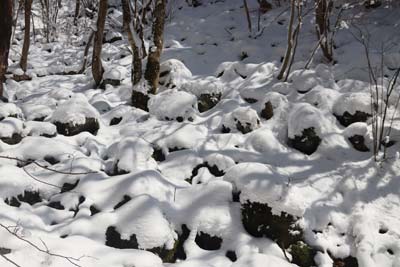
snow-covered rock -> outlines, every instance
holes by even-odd
[[[181,121],[194,118],[196,106],[197,105],[195,96],[189,93],[182,91],[178,91],[174,89],[171,89],[158,94],[151,97],[148,104],[149,112],[154,115],[161,120],[174,120]]]
[[[225,115],[222,124],[222,131],[226,133],[237,131],[239,131],[245,134],[250,132],[260,127],[260,120],[255,110],[248,107],[240,107],[231,112]]]

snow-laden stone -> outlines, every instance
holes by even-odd
[[[233,131],[239,131],[245,134],[254,130],[260,127],[260,120],[255,110],[249,107],[239,107],[224,116],[222,124],[223,130],[228,132]]]
[[[61,103],[54,112],[51,117],[51,122],[70,123],[76,125],[85,123],[87,118],[98,118],[99,114],[97,110],[92,106],[87,101],[86,97],[80,94],[75,94],[72,98]]]
[[[356,113],[357,111],[362,112],[369,114],[371,114],[371,96],[367,93],[357,92],[359,93],[347,93],[343,94],[338,98],[333,107],[333,112],[338,115],[342,115],[346,112],[347,112],[352,115]]]
[[[0,120],[10,116],[15,117],[21,117],[22,113],[21,109],[13,103],[6,103],[0,102]]]
[[[160,64],[160,74],[159,83],[169,88],[176,88],[174,87],[180,88],[182,84],[186,82],[187,80],[191,79],[192,75],[191,71],[184,65],[184,63],[176,59],[170,59],[165,61]]]
[[[325,134],[331,131],[332,127],[332,121],[327,119],[325,115],[318,109],[311,105],[306,103],[301,103],[293,106],[289,114],[288,125],[288,138],[295,138],[295,136],[301,136],[304,129],[314,128],[317,135],[321,137]]]
[[[154,169],[157,165],[156,161],[152,158],[153,150],[152,146],[147,142],[142,139],[133,137],[128,137],[118,142],[118,146],[117,151],[115,158],[115,163],[118,169],[118,170],[127,172],[131,171],[132,172],[149,169]]]
[[[158,94],[151,97],[148,104],[149,112],[154,115],[161,120],[170,120],[179,118],[183,119],[193,118],[195,113],[196,103],[196,97],[192,94],[182,91],[173,90],[168,90]]]

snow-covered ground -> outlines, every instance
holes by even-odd
[[[50,44],[33,43],[29,57],[31,81],[18,82],[7,80],[6,91],[11,103],[0,103],[0,234],[0,254],[9,249],[6,257],[21,266],[51,266],[220,267],[297,266],[287,261],[294,257],[293,249],[282,250],[287,244],[251,233],[243,222],[251,205],[259,204],[274,216],[289,214],[302,234],[301,239],[313,249],[315,264],[320,267],[343,266],[379,267],[400,266],[400,123],[395,99],[381,105],[388,105],[389,114],[394,118],[385,160],[375,161],[372,152],[370,88],[363,46],[351,35],[351,26],[343,25],[336,35],[335,65],[325,65],[319,51],[309,71],[303,68],[316,42],[312,15],[305,17],[295,63],[287,83],[275,79],[285,50],[288,15],[287,2],[261,17],[262,33],[249,35],[241,0],[204,1],[202,7],[188,7],[185,1],[173,1],[166,27],[162,71],[170,71],[161,80],[160,92],[149,100],[149,113],[130,106],[130,57],[124,40],[104,44],[103,58],[108,77],[122,79],[122,85],[95,89],[89,70],[79,75],[52,75],[59,72],[80,69],[84,46],[76,46],[82,35]],[[372,10],[353,9],[345,16],[354,16],[361,10],[368,13],[369,30],[376,40],[390,40],[393,44],[385,53],[384,74],[391,75],[400,62],[400,48],[394,36],[400,37],[398,26],[398,10],[383,7]],[[16,73],[21,41],[13,45],[10,69]],[[74,1],[69,1],[61,11],[60,19],[69,20]],[[253,23],[257,21],[256,1],[249,1]],[[91,124],[77,135],[67,127]],[[379,50],[372,50],[372,62],[380,62]],[[121,12],[114,11],[109,15],[121,22]],[[1,256],[0,266],[14,266]],[[400,94],[400,86],[395,86],[394,99]],[[173,263],[162,262],[172,258],[179,258]],[[384,78],[381,84],[387,84],[390,78]],[[308,140],[314,148],[304,145]],[[211,98],[214,106],[206,105]]]

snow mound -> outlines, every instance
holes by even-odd
[[[278,267],[276,266],[283,267],[294,267],[298,266],[290,263],[285,259],[280,258],[276,256],[257,253],[258,254],[251,254],[240,257],[237,261],[233,263],[231,267]]]
[[[15,134],[20,134],[22,133],[24,128],[24,124],[23,121],[20,120],[12,117],[9,117],[1,121],[0,122],[0,138],[10,138]]]
[[[274,212],[279,213],[283,211],[295,215],[301,215],[303,212],[303,208],[300,203],[292,203],[292,201],[283,198],[286,191],[286,183],[288,182],[288,178],[287,174],[281,172],[269,165],[258,163],[240,163],[229,169],[223,179],[232,183],[237,192],[241,192],[240,197],[240,203],[246,203],[247,201],[267,204],[272,208]]]
[[[195,96],[189,93],[182,91],[173,90],[168,90],[158,94],[151,97],[148,104],[149,112],[154,115],[161,120],[169,120],[176,119],[183,120],[191,118],[193,119],[195,112],[197,104]]]
[[[57,134],[57,130],[55,125],[51,123],[47,122],[31,121],[29,121],[25,123],[25,127],[24,132],[29,136],[38,136],[53,137]]]
[[[228,132],[235,131],[239,131],[245,134],[254,130],[260,127],[260,120],[256,111],[249,107],[240,107],[225,115],[223,119],[222,124],[223,129]]]
[[[231,167],[235,165],[235,161],[230,157],[222,154],[217,153],[213,153],[205,157],[205,163],[206,161],[209,166],[216,166],[218,169],[219,170],[224,172]]]
[[[78,125],[85,124],[87,118],[93,118],[95,119],[99,117],[98,111],[92,106],[88,102],[85,96],[81,94],[75,94],[72,98],[61,103],[54,112],[51,117],[51,121],[54,122],[66,123],[70,123],[74,125]]]
[[[116,80],[120,81],[124,79],[127,75],[127,71],[125,67],[119,66],[115,66],[111,67],[107,67],[103,75],[103,79],[106,80]]]
[[[12,103],[6,103],[0,102],[0,121],[5,118],[8,117],[17,117],[21,118],[22,116],[22,112],[20,108],[14,104]]]
[[[298,103],[293,106],[289,114],[288,123],[288,137],[293,139],[297,136],[302,136],[303,131],[306,129],[313,128],[318,136],[321,137],[327,133],[332,131],[332,120],[330,120],[318,109],[307,103]]]
[[[37,103],[29,103],[22,106],[22,109],[26,119],[29,120],[40,120],[44,119],[48,117],[52,114],[53,111],[49,106]]]
[[[128,137],[118,142],[118,146],[117,151],[115,158],[115,165],[119,171],[132,172],[149,169],[153,169],[157,167],[156,161],[152,158],[153,150],[150,144],[142,139],[133,137]]]
[[[369,114],[371,114],[371,96],[367,93],[359,92],[355,92],[357,93],[345,93],[340,96],[335,103],[333,107],[333,110],[334,114],[338,115],[342,115],[346,112],[347,112],[352,115],[356,113],[357,111],[362,112]]]
[[[183,90],[191,93],[198,97],[202,95],[203,94],[222,94],[226,91],[226,87],[221,83],[219,79],[213,76],[207,76],[205,77],[198,77],[194,78],[187,82],[182,85],[181,89]]]
[[[158,201],[151,197],[145,195],[143,196],[139,196],[133,199],[116,211],[117,222],[115,225],[122,239],[129,239],[132,234],[135,234],[140,248],[143,249],[149,249],[157,247],[166,247],[166,249],[172,249],[174,245],[177,236],[170,224],[166,219],[160,207],[160,203]]]
[[[266,128],[260,128],[249,134],[245,142],[245,146],[247,149],[257,151],[261,153],[272,153],[276,155],[288,152],[287,148],[283,145],[280,142],[275,136],[271,130]]]
[[[200,145],[205,141],[208,131],[208,130],[205,126],[201,125],[184,124],[178,127],[174,127],[166,137],[158,141],[157,145],[165,150],[174,148],[181,149],[190,149]]]
[[[184,65],[184,63],[176,59],[170,59],[165,61],[160,64],[160,74],[159,83],[164,86],[168,88],[176,88],[174,87],[180,88],[182,84],[186,82],[187,80],[191,79],[192,75],[191,71]]]

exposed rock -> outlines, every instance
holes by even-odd
[[[83,124],[74,124],[73,122],[63,123],[57,121],[53,122],[54,124],[57,128],[57,132],[60,134],[67,136],[73,136],[85,131],[89,132],[94,135],[96,135],[98,130],[99,130],[99,124],[97,119],[93,118],[86,118],[85,123]]]
[[[317,266],[317,265],[314,260],[315,254],[316,256],[317,251],[301,241],[298,241],[297,243],[290,245],[289,250],[292,256],[292,260],[291,262],[299,266],[304,267],[308,267]]]
[[[305,154],[310,155],[316,151],[321,142],[321,138],[316,134],[314,127],[304,129],[301,136],[296,135],[293,139],[291,138],[288,139],[288,145],[304,153]]]
[[[355,149],[362,152],[367,152],[371,150],[365,145],[365,141],[364,136],[359,135],[355,135],[353,136],[348,138],[348,139],[352,145]]]
[[[235,262],[237,260],[237,256],[235,252],[236,251],[228,250],[225,255],[225,256],[231,260],[233,262]]]
[[[111,126],[116,125],[117,125],[122,121],[122,117],[116,117],[112,118],[109,125]]]
[[[361,111],[357,111],[353,114],[350,114],[350,113],[346,111],[341,115],[334,114],[340,123],[342,125],[346,127],[353,123],[358,122],[366,122],[371,115],[367,113]]]
[[[245,229],[249,234],[255,237],[267,237],[278,243],[278,245],[285,249],[289,248],[291,244],[294,244],[301,240],[302,236],[302,231],[296,224],[298,218],[295,217],[287,213],[283,212],[279,215],[272,214],[272,209],[266,204],[247,201],[246,203],[242,203],[241,209],[242,217],[242,222]]]
[[[5,203],[11,206],[18,207],[22,204],[19,202],[25,202],[31,205],[33,205],[37,203],[42,202],[42,198],[39,193],[38,191],[29,191],[25,190],[23,194],[20,194],[16,197],[11,197],[11,199],[6,198]]]
[[[114,206],[114,210],[115,210],[119,208],[128,202],[132,199],[129,195],[124,195],[122,200]]]
[[[269,101],[265,103],[264,107],[261,111],[261,117],[267,120],[271,119],[272,118],[274,113],[273,111],[273,107],[271,102]]]
[[[200,113],[207,111],[213,108],[220,100],[222,96],[222,94],[220,93],[210,93],[208,94],[201,94],[198,98],[198,108]]]
[[[148,95],[138,91],[134,90],[132,92],[132,106],[143,110],[146,111],[148,111],[148,105],[149,97]]]
[[[223,242],[222,238],[216,236],[212,236],[206,233],[199,231],[201,232],[197,233],[195,240],[196,244],[201,248],[205,250],[217,250],[221,248],[222,240]]]

